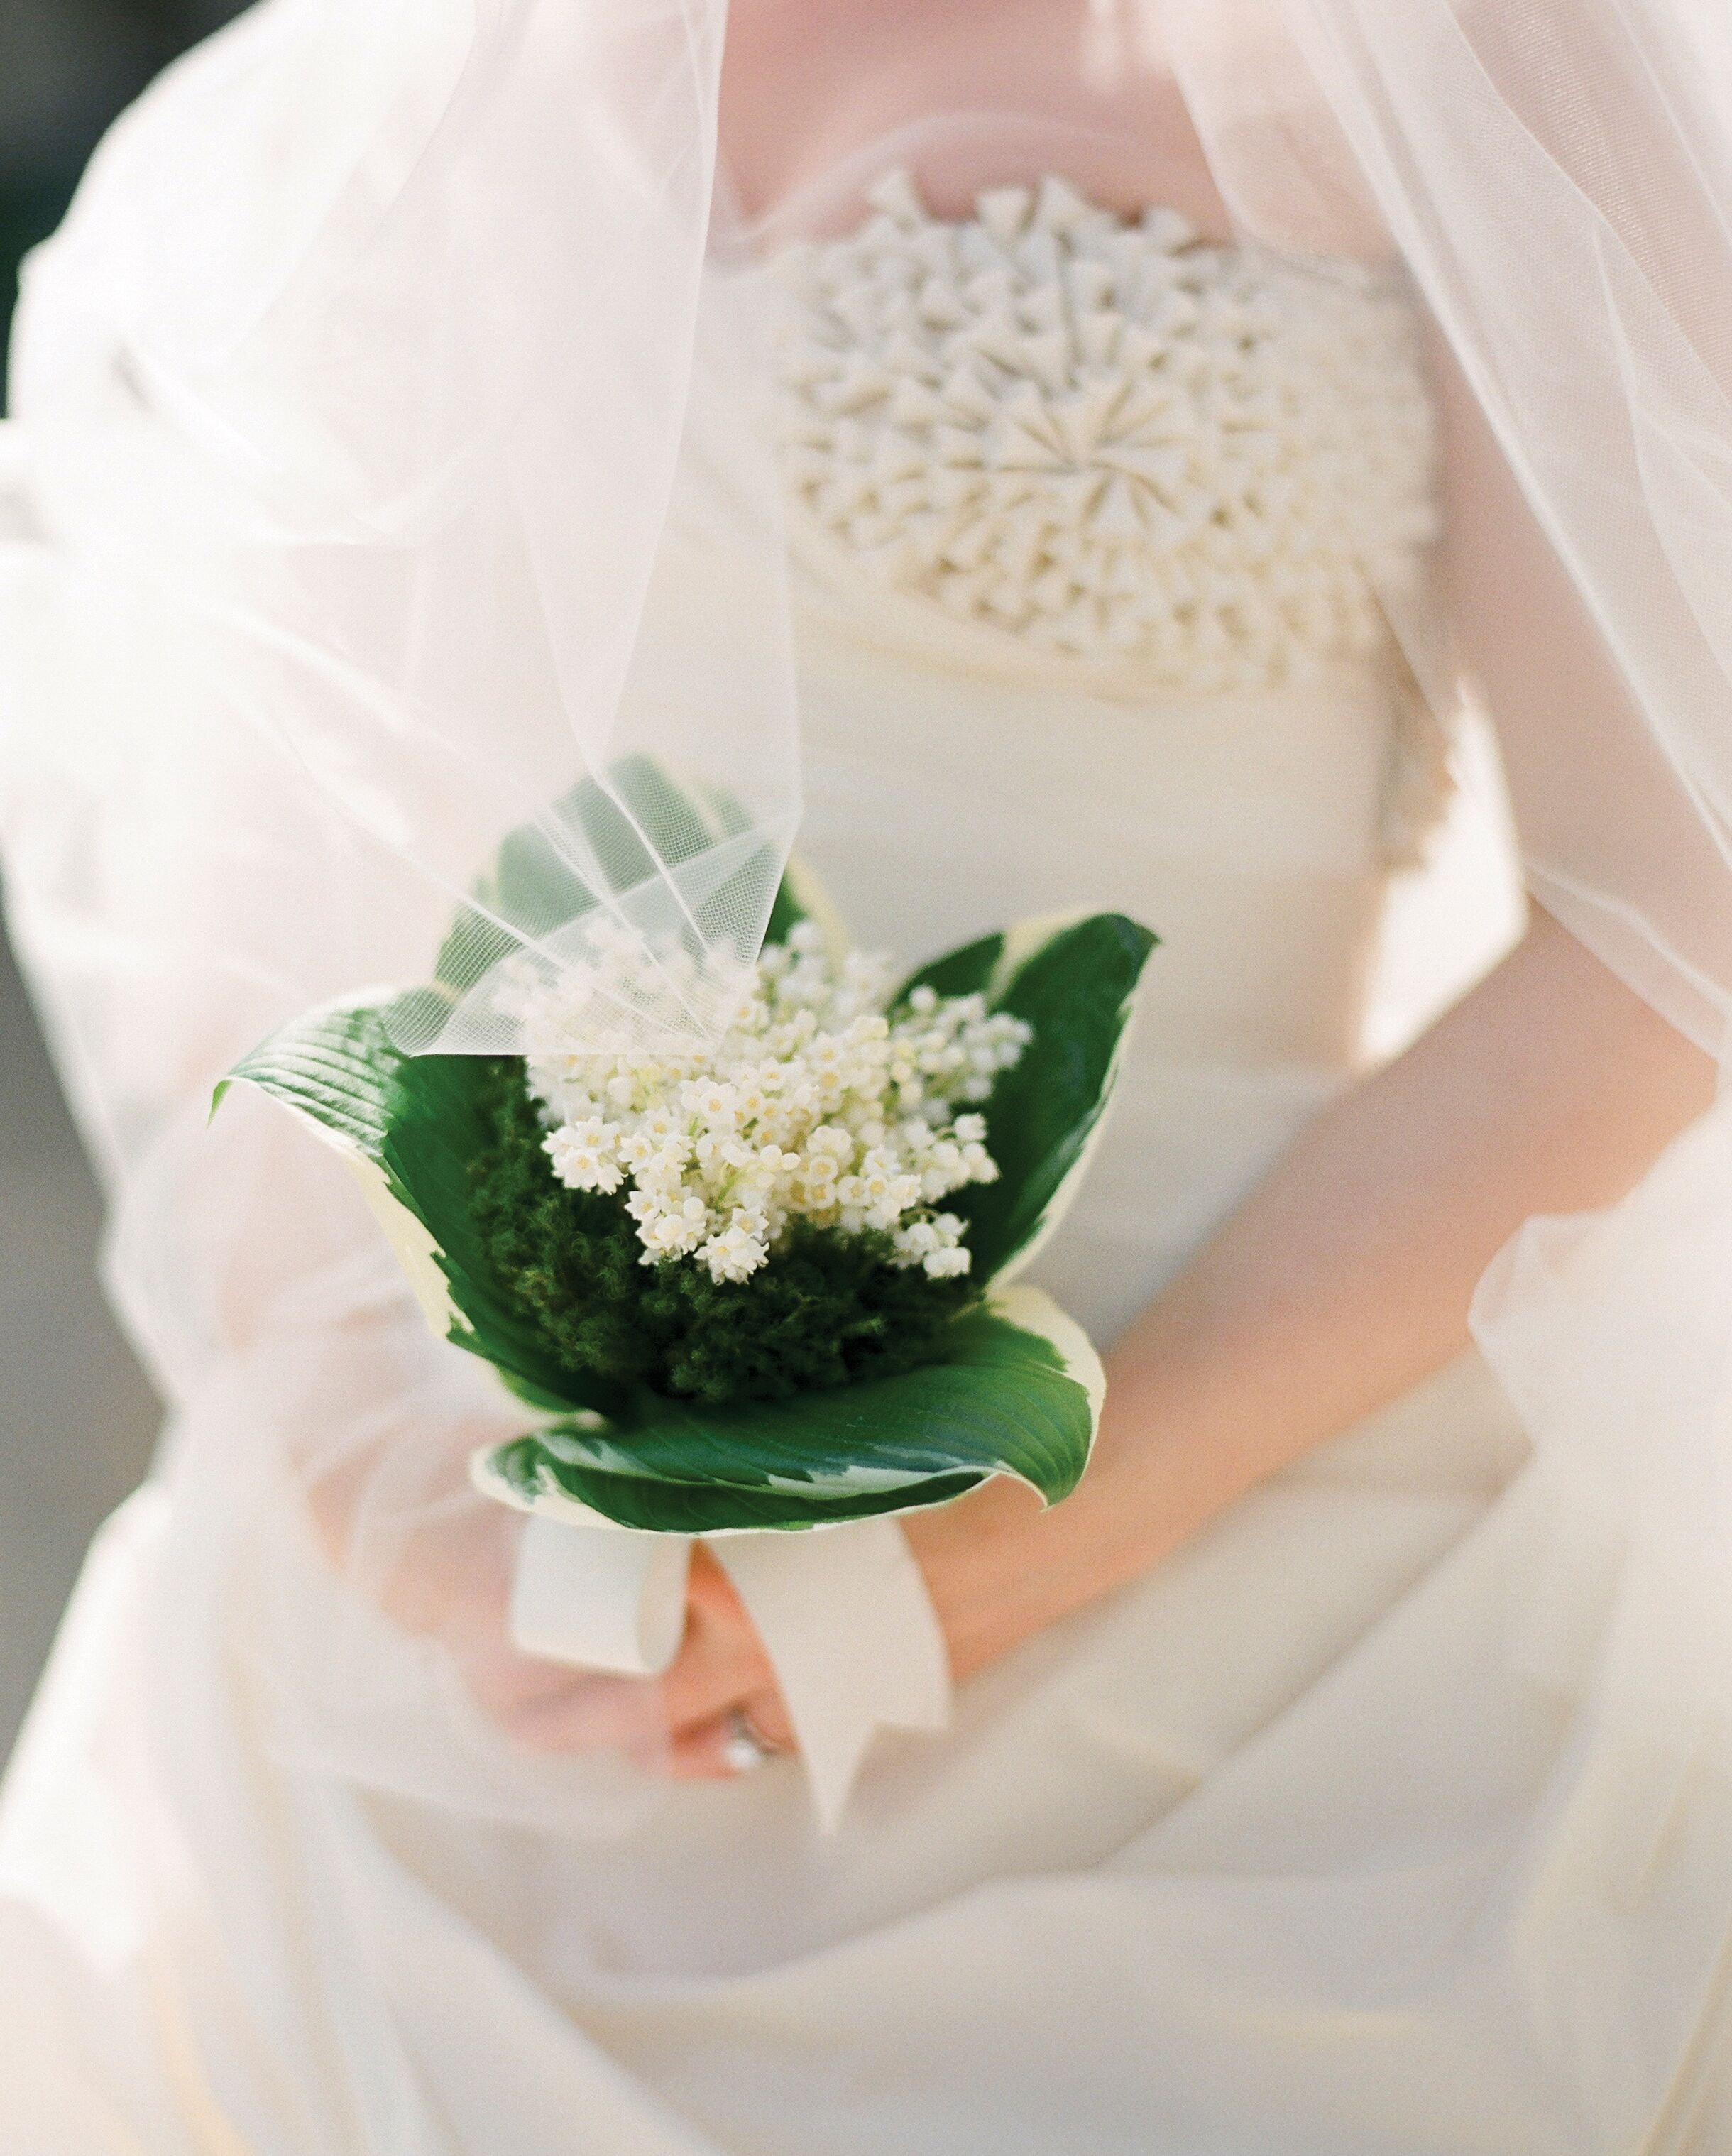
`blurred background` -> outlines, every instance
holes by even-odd
[[[7,1753],[91,1532],[142,1475],[154,1437],[158,1408],[104,1306],[95,1275],[101,1219],[95,1190],[64,1110],[10,953],[0,944],[0,1759]],[[9,321],[18,257],[55,226],[90,149],[110,118],[177,53],[238,11],[233,0],[0,0],[0,333]]]

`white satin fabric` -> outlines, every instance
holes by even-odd
[[[1732,1933],[1732,1802],[1691,1730],[1692,1672],[1663,1717],[1619,1671],[1647,1667],[1629,1609],[1606,1626],[1627,1550],[1582,1434],[1617,1458],[1645,1402],[1596,1394],[1561,1434],[1536,1415],[1537,1451],[1476,1354],[1253,1494],[1147,1580],[1031,1643],[963,1691],[951,1736],[882,1743],[838,1836],[817,1836],[794,1767],[663,1794],[623,1768],[512,1756],[453,1696],[451,1670],[369,1602],[402,1559],[391,1500],[425,1525],[430,1429],[471,1435],[484,1398],[366,1255],[315,1154],[259,1116],[158,1145],[153,1172],[219,1222],[242,1175],[299,1199],[268,1316],[237,1348],[192,1338],[164,1476],[98,1547],[9,1784],[0,1830],[0,2123],[8,2150],[122,2156],[883,2156],[891,2149],[1094,2156],[1717,2156],[1732,2134],[1724,1953]],[[918,605],[809,534],[798,560],[797,654],[808,763],[805,849],[861,937],[917,953],[1031,911],[1115,905],[1162,934],[1111,1135],[1039,1278],[1106,1340],[1354,1071],[1387,870],[1390,756],[1405,680],[1390,649],[1330,659],[1304,680],[1232,692],[1131,685]],[[149,937],[161,863],[114,875],[142,913],[73,906],[34,800],[13,793],[24,938],[64,981],[124,932]],[[385,1454],[363,1553],[339,1581],[313,1543],[290,1464],[334,1430],[336,1450]],[[698,470],[664,559],[709,634],[729,621],[726,478]],[[1656,1177],[1667,1214],[1724,1167],[1710,1122]],[[224,948],[256,948],[269,998],[275,910],[224,919]],[[245,1027],[245,979],[209,984],[210,1022]],[[1528,1243],[1521,1263],[1593,1263],[1592,1243]],[[1694,1261],[1716,1262],[1711,1206]]]

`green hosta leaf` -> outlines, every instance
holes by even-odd
[[[216,1097],[238,1081],[256,1086],[310,1122],[347,1158],[436,1330],[494,1364],[522,1398],[543,1409],[616,1408],[621,1404],[617,1391],[554,1363],[495,1283],[475,1229],[469,1169],[491,1137],[482,1105],[494,1067],[488,1059],[463,1055],[405,1055],[394,1046],[384,1021],[390,998],[321,1007],[279,1031],[235,1067]]]
[[[893,999],[893,1008],[904,1005],[916,988],[929,987],[942,998],[953,998],[990,991],[1001,965],[1006,946],[1006,936],[1000,932],[930,961],[905,980]]]
[[[796,1507],[781,1492],[736,1489],[720,1484],[688,1484],[596,1468],[580,1460],[563,1460],[554,1472],[542,1437],[530,1435],[483,1455],[475,1468],[474,1481],[484,1494],[544,1516],[658,1532],[692,1535],[806,1529],[946,1503],[976,1487],[986,1478],[972,1473],[930,1478],[894,1493],[864,1492],[851,1499],[802,1501]]]
[[[946,1359],[888,1379],[807,1394],[782,1405],[710,1409],[660,1399],[640,1401],[633,1415],[603,1427],[557,1426],[481,1455],[475,1471],[483,1486],[516,1504],[568,1514],[574,1503],[623,1526],[685,1533],[802,1528],[946,1502],[992,1474],[1023,1480],[1050,1503],[1068,1494],[1085,1468],[1104,1385],[1098,1358],[1080,1330],[1037,1290],[1017,1286],[955,1324]]]
[[[792,929],[802,921],[812,921],[822,932],[832,953],[839,959],[850,947],[847,929],[821,882],[805,863],[796,855],[787,863],[766,928],[764,940],[766,945],[785,943]]]
[[[587,1512],[624,1525],[688,1533],[805,1527],[946,1502],[993,1474],[1018,1476],[1053,1502],[1073,1488],[1086,1462],[1102,1390],[1099,1363],[1081,1332],[1033,1290],[1000,1288],[989,1307],[956,1322],[943,1359],[889,1379],[806,1394],[786,1404],[713,1409],[643,1394],[633,1398],[557,1363],[493,1274],[473,1216],[470,1167],[493,1137],[485,1103],[497,1070],[489,1058],[406,1055],[393,1044],[402,1001],[382,997],[325,1007],[287,1026],[238,1066],[229,1081],[254,1084],[311,1122],[351,1162],[438,1331],[490,1362],[522,1399],[551,1417],[598,1410],[605,1427],[559,1421],[488,1456],[477,1479],[514,1502]],[[1017,1070],[1002,1077],[986,1110],[1001,1181],[960,1194],[978,1276],[990,1279],[1031,1252],[1079,1173],[1109,1095],[1132,995],[1154,937],[1120,916],[1104,916],[985,938],[915,975],[946,995],[982,990],[993,1004],[1030,1020],[1037,1037]],[[792,868],[777,897],[772,935],[812,917],[838,936],[820,892]],[[686,811],[671,792],[656,814],[665,834]],[[501,882],[517,872],[502,856]]]
[[[966,1237],[977,1277],[1002,1280],[1027,1264],[1058,1224],[1074,1193],[1108,1105],[1143,968],[1157,940],[1150,932],[1122,915],[1104,914],[1061,921],[1032,923],[972,944],[930,963],[905,985],[901,996],[924,982],[946,996],[982,991],[992,1007],[1027,1020],[1034,1036],[1019,1064],[999,1076],[986,1106],[989,1147],[1002,1172],[993,1184],[970,1187],[946,1202],[970,1223]]]

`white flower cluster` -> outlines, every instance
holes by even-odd
[[[816,927],[802,922],[782,945],[766,947],[720,1046],[706,1056],[532,1055],[528,1080],[551,1126],[545,1146],[560,1181],[572,1188],[611,1194],[630,1184],[626,1206],[638,1224],[645,1263],[694,1257],[719,1281],[744,1281],[767,1261],[797,1219],[853,1234],[877,1229],[890,1236],[897,1263],[940,1278],[966,1273],[971,1261],[957,1215],[934,1209],[958,1188],[996,1179],[999,1169],[985,1147],[985,1119],[966,1109],[988,1097],[997,1074],[1018,1061],[1032,1034],[1022,1020],[988,1011],[981,995],[945,998],[924,988],[889,1014],[893,982],[885,961],[855,952],[833,963]]]

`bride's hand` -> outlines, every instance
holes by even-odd
[[[792,1751],[796,1743],[773,1671],[751,1619],[727,1575],[701,1543],[693,1549],[688,1588],[685,1630],[680,1649],[669,1671],[652,1685],[664,1744],[642,1757],[645,1763],[675,1779],[726,1779],[740,1772],[737,1750],[743,1727],[762,1748],[774,1752]],[[623,1689],[633,1681],[615,1680]]]
[[[1087,1524],[1073,1519],[1057,1532],[1069,1506],[1048,1514],[1022,1485],[995,1481],[951,1506],[904,1516],[901,1523],[922,1571],[945,1636],[953,1676],[966,1679],[1063,1614],[1115,1584],[1115,1549],[1098,1545]],[[677,1779],[725,1779],[740,1770],[733,1758],[742,1727],[771,1750],[792,1750],[795,1739],[770,1664],[743,1604],[722,1568],[701,1545],[693,1553],[684,1641],[671,1668],[655,1689],[669,1742],[659,1758],[648,1762]],[[600,1738],[626,1705],[585,1709],[584,1720]]]
[[[764,1648],[731,1584],[712,1555],[699,1544],[692,1553],[684,1640],[674,1663],[660,1679],[608,1677],[527,1655],[512,1645],[509,1631],[510,1576],[489,1566],[462,1597],[471,1621],[463,1641],[453,1640],[465,1680],[480,1704],[518,1740],[533,1749],[556,1752],[619,1749],[648,1769],[678,1779],[726,1779],[736,1774],[740,1716],[765,1748],[791,1750],[793,1735]]]
[[[956,1681],[963,1681],[1060,1618],[1140,1572],[1159,1555],[1146,1491],[1131,1491],[1143,1446],[1124,1443],[1109,1417],[1084,1486],[1063,1505],[1047,1511],[1024,1485],[996,1480],[951,1505],[904,1515],[900,1523],[926,1582]],[[746,1610],[720,1563],[699,1544],[693,1553],[684,1642],[670,1669],[659,1681],[597,1680],[561,1710],[556,1723],[567,1742],[628,1744],[646,1765],[679,1779],[728,1779],[740,1770],[736,1752],[743,1732],[772,1751],[793,1750],[796,1740],[771,1665]],[[643,1742],[646,1711],[665,1740],[658,1747]]]
[[[438,1644],[477,1704],[513,1741],[552,1753],[615,1749],[674,1779],[725,1779],[739,1772],[743,1732],[771,1750],[792,1750],[795,1740],[771,1664],[751,1620],[723,1568],[700,1543],[692,1553],[684,1640],[671,1667],[658,1680],[602,1676],[523,1652],[511,1640],[510,1609],[522,1518],[469,1488],[465,1462],[473,1447],[499,1433],[464,1424],[423,1447],[387,1441],[307,1476],[313,1516],[334,1568],[407,1632]],[[925,1577],[959,1681],[1148,1560],[1127,1563],[1115,1543],[1128,1512],[1145,1512],[1121,1486],[1109,1413],[1089,1474],[1074,1496],[1048,1513],[1022,1485],[994,1481],[952,1505],[904,1517],[902,1524]]]
[[[729,1753],[737,1748],[740,1712],[766,1748],[791,1749],[793,1738],[770,1665],[750,1620],[721,1568],[701,1545],[693,1552],[684,1642],[672,1667],[658,1680],[602,1676],[523,1652],[510,1639],[510,1610],[521,1518],[456,1480],[472,1439],[450,1448],[455,1467],[428,1466],[434,1482],[387,1493],[375,1453],[309,1482],[313,1518],[332,1565],[405,1631],[439,1644],[478,1706],[515,1742],[550,1753],[621,1749],[648,1769],[682,1779],[725,1778],[738,1771]]]
[[[510,1611],[521,1518],[456,1481],[472,1439],[453,1445],[448,1472],[435,1462],[392,1490],[375,1455],[310,1483],[313,1512],[334,1567],[406,1631],[440,1645],[476,1703],[515,1743],[548,1753],[621,1750],[648,1770],[676,1779],[727,1779],[739,1773],[741,1726],[769,1751],[792,1751],[795,1738],[763,1645],[726,1573],[701,1543],[693,1549],[683,1643],[671,1666],[659,1679],[610,1677],[525,1653],[511,1641]],[[1053,1552],[1031,1553],[1027,1544],[1079,1500],[1048,1516],[1022,1486],[996,1482],[936,1512],[906,1516],[903,1522],[938,1612],[956,1676],[966,1677],[1060,1613],[1051,1593],[1065,1576]]]

